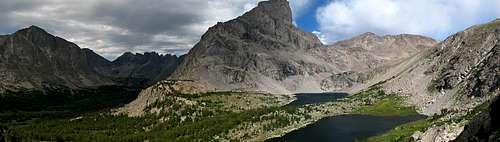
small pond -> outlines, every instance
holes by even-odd
[[[341,93],[333,92],[331,93],[303,93],[295,94],[295,95],[297,99],[287,105],[290,106],[297,106],[309,104],[314,104],[327,102],[332,101],[348,96],[348,94],[346,93]]]

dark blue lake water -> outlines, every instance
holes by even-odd
[[[425,119],[425,116],[415,115],[417,116],[380,116],[358,115],[340,115],[342,116],[327,117],[307,126],[288,133],[282,137],[275,138],[267,140],[269,142],[339,142],[352,142],[356,140],[362,140],[372,136],[380,135],[394,128],[399,125],[423,119]],[[297,100],[292,102],[287,106],[298,106],[308,104],[325,103],[323,102],[333,101],[347,96],[349,94],[341,93],[305,93],[303,94],[296,94]]]
[[[274,138],[266,141],[271,142],[339,142],[352,142],[356,140],[362,140],[367,138],[371,136],[375,136],[381,134],[390,130],[399,125],[419,120],[425,118],[425,116],[414,116],[394,117],[359,115],[340,115],[342,116],[329,117],[319,120],[319,121],[307,126],[288,133],[282,137]]]

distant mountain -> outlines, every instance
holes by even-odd
[[[165,79],[175,70],[181,58],[173,55],[160,55],[155,52],[147,52],[143,54],[135,54],[127,52],[122,55],[112,62],[112,64],[109,75],[115,78],[119,82],[124,83],[130,86],[144,86],[151,85],[155,82]]]
[[[169,55],[159,55],[155,53],[135,54],[127,53],[112,63],[89,49],[82,49],[75,44],[58,37],[54,36],[37,26],[31,26],[18,31],[12,34],[0,36],[0,92],[7,90],[15,91],[32,90],[72,89],[93,88],[113,85],[124,86],[142,86],[151,84],[155,81],[165,79],[175,68],[179,58]],[[140,79],[139,83],[134,82]],[[133,84],[131,80],[134,80]]]
[[[394,64],[415,54],[420,51],[437,43],[434,39],[413,35],[378,36],[371,33],[364,34],[349,40],[342,41],[332,45],[323,45],[314,34],[301,31],[293,25],[291,11],[286,0],[261,1],[256,8],[233,20],[215,25],[208,30],[189,53],[169,79],[176,80],[192,80],[200,83],[205,88],[212,90],[236,90],[265,91],[275,93],[334,91],[343,90],[372,77],[377,72],[370,72],[377,68]],[[357,74],[369,72],[365,74]]]
[[[61,87],[76,88],[80,88],[110,85],[116,84],[111,80],[98,73],[103,71],[106,67],[112,65],[109,61],[88,49],[81,49],[75,44],[67,41],[59,37],[54,36],[48,33],[44,30],[36,26],[32,26],[28,28],[20,30],[10,35],[4,35],[0,41],[0,86],[4,88],[11,89],[23,88],[27,89],[42,88],[57,88]]]

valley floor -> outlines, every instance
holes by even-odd
[[[107,109],[107,111],[88,112],[77,114],[66,112],[50,112],[52,111],[2,113],[1,131],[4,139],[8,141],[26,140],[47,141],[142,141],[146,140],[155,141],[202,141],[206,140],[221,141],[263,141],[270,138],[282,136],[287,133],[315,122],[325,117],[347,114],[357,114],[381,116],[396,116],[419,115],[412,107],[401,106],[403,98],[395,94],[386,94],[380,87],[376,86],[362,92],[333,102],[296,106],[285,106],[295,98],[285,95],[278,95],[242,92],[223,92],[196,94],[170,94],[148,106],[145,110],[145,115],[137,117],[130,117],[120,114],[114,114]],[[421,131],[431,124],[431,118],[403,125],[383,135],[367,139],[366,141],[390,141],[409,138],[415,130]]]

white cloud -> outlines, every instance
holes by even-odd
[[[490,21],[500,16],[500,5],[498,0],[337,0],[331,2],[325,6],[318,9],[316,17],[319,24],[319,30],[328,43],[347,38],[366,32],[373,32],[379,34],[397,34],[406,33],[427,35],[439,39],[472,25]]]
[[[293,15],[294,17],[298,17],[302,16],[307,9],[311,7],[312,1],[310,0],[289,0],[290,6],[292,10]]]

